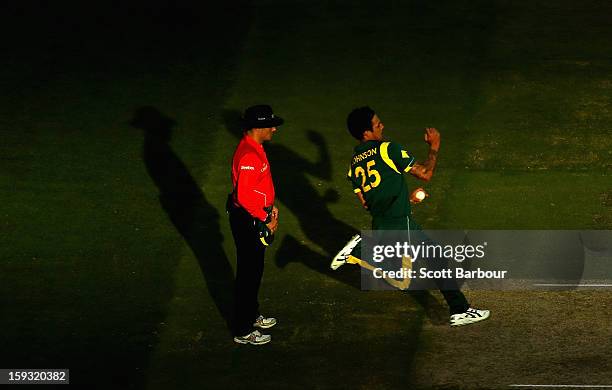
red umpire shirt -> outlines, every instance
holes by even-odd
[[[263,208],[274,204],[275,196],[275,192],[268,160],[265,152],[263,146],[245,134],[238,145],[233,157],[232,168],[232,180],[234,191],[233,195],[235,203],[249,212],[249,214],[263,221],[267,219],[267,213]]]

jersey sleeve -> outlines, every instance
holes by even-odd
[[[392,142],[383,142],[380,147],[381,157],[386,164],[399,174],[409,172],[416,162],[415,158],[405,150],[400,144]]]
[[[351,166],[350,165],[347,175],[347,180],[351,183],[353,190],[354,194],[355,193],[361,192],[361,187],[359,182],[355,176]]]
[[[258,156],[253,153],[246,153],[240,160],[238,168],[237,189],[237,202],[254,217],[259,219],[264,222],[267,217],[267,213],[263,208],[265,204],[264,194],[259,192],[255,191],[256,185],[260,179],[262,163]]]

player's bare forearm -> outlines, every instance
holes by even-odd
[[[430,148],[427,160],[422,163],[417,163],[411,168],[409,172],[414,176],[422,180],[427,181],[431,180],[436,166],[437,162],[438,151]]]
[[[427,181],[431,180],[437,163],[438,152],[440,145],[440,134],[436,128],[425,128],[424,141],[430,145],[428,157],[424,163],[416,163],[409,171],[412,175],[422,180]]]

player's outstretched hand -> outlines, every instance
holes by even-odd
[[[439,148],[440,142],[440,135],[439,131],[435,128],[430,127],[425,129],[424,139],[426,143],[427,143],[433,148],[437,150]]]

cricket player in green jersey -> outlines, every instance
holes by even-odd
[[[438,153],[440,146],[440,133],[434,128],[426,128],[424,138],[429,147],[428,157],[425,162],[420,163],[398,143],[384,140],[383,135],[384,126],[377,114],[368,106],[354,109],[347,118],[347,126],[351,135],[359,141],[351,161],[347,176],[351,183],[355,194],[365,209],[369,211],[372,217],[372,230],[380,231],[389,230],[419,231],[421,239],[417,241],[428,240],[420,230],[419,226],[411,219],[411,203],[418,203],[422,200],[416,196],[416,191],[410,195],[403,175],[408,173],[420,180],[430,181],[436,167]],[[472,308],[453,280],[439,280],[435,281],[450,308],[450,326],[461,326],[481,321],[489,317],[490,311]],[[336,256],[331,265],[334,270],[346,263],[358,264],[364,268],[372,269],[370,264],[360,259],[361,255],[359,243],[362,237],[355,235]],[[440,264],[442,259],[428,259]],[[396,281],[397,287],[402,288],[401,284]]]

